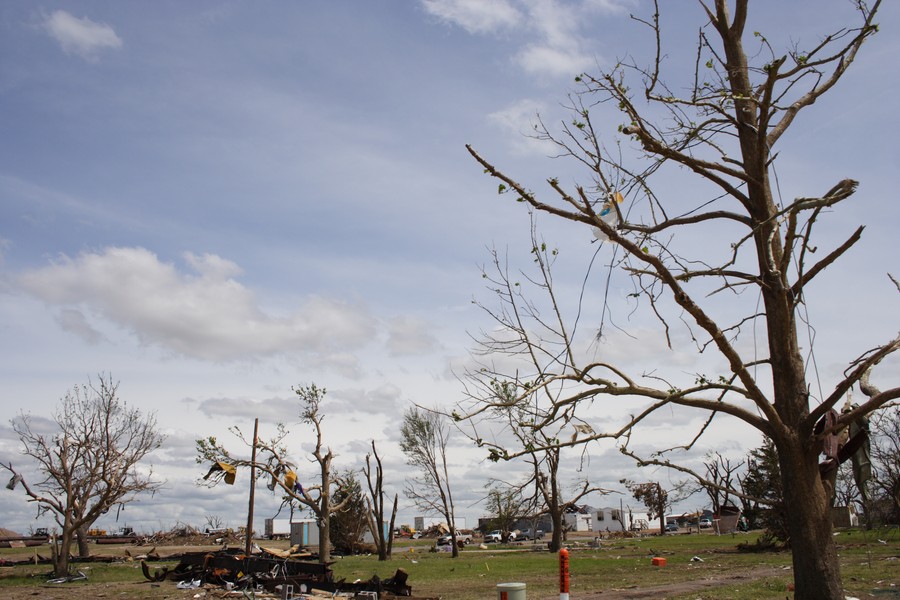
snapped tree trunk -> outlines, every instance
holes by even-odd
[[[319,517],[319,562],[324,564],[330,562],[331,557],[330,554],[331,545],[330,536],[330,515],[326,512]]]

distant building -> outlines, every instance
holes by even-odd
[[[567,508],[564,517],[564,521],[566,528],[570,531],[592,531],[592,515],[594,508],[583,504],[583,506],[571,506]]]
[[[628,530],[627,515],[623,515],[622,510],[618,508],[607,508],[594,509],[590,514],[591,519],[590,530],[596,532],[623,532]]]

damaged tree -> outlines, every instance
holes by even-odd
[[[369,493],[366,502],[368,526],[373,536],[378,553],[379,561],[384,561],[390,559],[392,553],[393,535],[398,505],[398,495],[395,493],[389,521],[385,521],[385,495],[383,485],[383,469],[381,459],[377,452],[375,441],[372,440],[372,453],[367,454],[365,470]],[[374,460],[374,473],[373,470],[373,458]]]
[[[631,398],[650,402],[614,429],[557,441],[561,447],[604,438],[615,439],[642,464],[676,465],[667,458],[638,456],[626,446],[631,432],[659,407],[677,405],[709,413],[705,424],[682,447],[689,450],[718,415],[730,415],[773,440],[783,480],[798,599],[843,599],[838,561],[830,521],[830,492],[820,476],[820,455],[825,437],[900,396],[900,387],[880,391],[817,432],[815,427],[865,374],[900,347],[900,338],[887,339],[853,359],[830,393],[814,396],[807,380],[808,365],[799,334],[811,281],[817,281],[862,237],[862,226],[841,241],[814,240],[815,223],[856,191],[857,182],[847,179],[832,185],[824,195],[783,201],[772,184],[777,145],[799,115],[835,86],[853,62],[862,46],[877,30],[874,19],[881,2],[855,3],[857,25],[837,30],[809,48],[794,47],[779,55],[763,34],[746,34],[749,0],[698,2],[710,25],[701,30],[696,60],[686,85],[668,85],[660,78],[663,52],[659,10],[646,23],[655,44],[649,68],[621,62],[609,72],[578,77],[580,89],[572,98],[573,120],[556,136],[541,124],[537,134],[588,169],[591,183],[567,191],[557,178],[548,179],[552,198],[541,198],[468,147],[470,153],[489,175],[498,179],[500,192],[510,192],[533,210],[581,224],[594,231],[633,285],[631,297],[648,302],[650,313],[661,321],[664,338],[671,346],[670,319],[683,322],[699,352],[715,351],[727,369],[720,374],[696,373],[693,384],[681,381],[679,375],[629,373],[628,367],[576,354],[568,331],[555,329],[552,340],[518,338],[510,342],[510,354],[535,349],[541,356],[541,368],[532,373],[491,373],[484,383],[484,399],[498,404],[490,384],[498,380],[516,385],[516,402],[528,403],[545,388],[565,389],[536,429],[571,421],[595,401]],[[618,107],[625,121],[616,129],[625,138],[608,145],[602,140],[596,118],[607,107]],[[677,198],[663,174],[693,174],[691,192]],[[742,346],[748,329],[765,333],[764,347]],[[635,95],[628,86],[635,74],[641,92]],[[717,299],[728,292],[728,311]],[[745,52],[745,36],[757,47]],[[694,198],[688,206],[678,205],[685,197]],[[510,459],[526,451],[504,453]]]
[[[11,462],[0,465],[14,475],[8,487],[13,488],[20,484],[31,502],[37,503],[38,516],[51,512],[61,532],[58,541],[53,547],[54,575],[62,578],[69,574],[69,560],[73,543],[80,532],[86,532],[96,520],[117,505],[124,506],[143,493],[155,493],[164,483],[154,479],[152,469],[140,466],[150,452],[160,447],[165,437],[158,432],[155,414],[144,415],[138,410],[130,407],[117,396],[118,384],[101,375],[96,383],[73,387],[62,399],[49,424],[22,413],[10,422],[22,445],[22,453],[36,463],[40,479],[36,482],[29,481]]]
[[[522,490],[523,486],[499,481],[493,481],[488,484],[488,490],[485,505],[486,510],[492,517],[488,529],[498,529],[501,533],[501,541],[507,541],[510,533],[514,529],[515,525],[519,520],[529,516],[533,513],[533,498],[524,497]]]
[[[635,500],[643,503],[647,509],[648,518],[651,520],[658,518],[660,523],[660,535],[665,535],[666,529],[665,515],[668,508],[673,503],[669,496],[668,492],[657,482],[637,483],[626,480],[622,480],[623,485],[631,492]]]
[[[419,470],[418,476],[407,481],[405,493],[421,510],[438,513],[445,518],[451,536],[452,556],[457,559],[459,552],[456,535],[455,516],[455,509],[451,490],[448,463],[448,447],[450,428],[441,413],[412,407],[406,411],[401,428],[400,446],[407,458],[407,463]]]
[[[337,474],[339,478],[346,483],[345,487],[336,490],[333,496],[334,504],[342,504],[342,509],[331,514],[330,527],[330,537],[333,549],[342,554],[358,554],[371,552],[371,545],[364,542],[365,533],[369,528],[366,500],[363,494],[362,487],[357,477],[357,471],[348,470]]]
[[[488,459],[495,462],[507,458],[513,447],[529,468],[529,474],[520,486],[522,493],[529,497],[536,512],[549,515],[553,525],[548,550],[555,552],[562,548],[566,529],[564,519],[566,510],[592,493],[605,494],[609,492],[592,484],[586,475],[574,481],[566,481],[561,471],[564,455],[557,441],[567,436],[572,443],[582,436],[593,433],[592,427],[580,418],[555,420],[552,416],[565,391],[563,387],[547,386],[536,389],[526,402],[518,401],[517,396],[526,382],[520,379],[507,380],[489,360],[483,360],[476,371],[470,371],[464,379],[467,398],[465,420],[457,412],[452,415],[464,433],[478,446],[485,446],[485,428],[492,437],[499,431],[506,432],[507,445],[488,444]],[[538,274],[521,276],[549,300],[553,319],[544,321],[538,308],[527,299],[521,283],[510,275],[508,265],[494,249],[491,253],[492,269],[482,269],[482,277],[498,299],[502,309],[496,310],[482,303],[477,303],[496,325],[491,333],[482,332],[474,355],[489,358],[498,354],[511,354],[522,360],[528,372],[541,372],[547,355],[541,346],[557,332],[568,338],[567,326],[553,288],[552,266],[557,254],[538,241],[533,221],[531,223],[532,260]],[[578,473],[585,473],[585,452],[583,447],[578,462]],[[571,350],[559,348],[561,355],[571,354]]]
[[[347,493],[340,502],[333,502],[333,494],[338,490],[349,489],[349,482],[332,472],[333,452],[324,442],[321,424],[324,418],[321,405],[327,391],[313,384],[304,387],[292,388],[300,400],[300,418],[302,423],[313,426],[315,434],[315,444],[311,454],[318,469],[318,483],[304,487],[297,478],[297,465],[290,461],[288,450],[284,442],[289,433],[283,424],[277,424],[277,432],[270,440],[248,439],[238,427],[232,427],[230,431],[248,447],[255,447],[256,460],[236,457],[213,437],[196,440],[197,463],[214,465],[199,484],[214,486],[223,481],[233,483],[235,469],[255,467],[262,477],[270,477],[269,487],[273,492],[276,488],[287,497],[308,508],[316,516],[319,533],[319,562],[328,563],[331,557],[330,526],[331,514],[341,510],[351,497]]]

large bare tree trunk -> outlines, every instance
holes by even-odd
[[[330,532],[330,515],[324,513],[319,520],[319,562],[324,564],[330,562],[331,557],[330,554],[331,547]]]
[[[561,549],[564,541],[564,530],[565,526],[563,514],[561,510],[550,511],[551,520],[553,524],[553,531],[551,541],[548,550],[552,552],[556,552]]]
[[[71,529],[64,529],[58,544],[54,544],[53,551],[54,573],[54,577],[64,577],[69,575],[69,561],[74,533]]]
[[[796,599],[844,599],[837,554],[832,534],[829,499],[822,484],[818,468],[818,452],[813,453],[803,449],[800,443],[794,439],[782,443],[778,448],[784,491],[785,506],[791,540]]]
[[[510,319],[505,309],[491,313],[508,335],[488,335],[486,350],[512,356],[545,353],[552,343],[571,352],[554,354],[524,376],[521,369],[495,370],[493,361],[485,361],[473,378],[482,384],[473,397],[480,402],[465,418],[480,418],[490,410],[534,403],[537,396],[572,383],[572,390],[549,403],[536,427],[547,429],[585,419],[589,431],[553,445],[570,446],[608,438],[619,440],[621,451],[645,466],[663,466],[704,478],[658,450],[650,459],[627,448],[629,437],[646,415],[662,406],[675,405],[739,418],[774,442],[780,467],[798,600],[843,600],[840,571],[830,518],[831,491],[818,469],[822,438],[900,398],[900,387],[872,393],[864,404],[836,418],[828,431],[816,432],[814,427],[872,367],[900,349],[900,336],[881,343],[853,360],[828,394],[811,395],[807,378],[807,348],[799,348],[798,327],[810,326],[804,313],[810,283],[840,259],[862,238],[862,226],[844,239],[828,236],[824,256],[812,233],[818,217],[853,195],[858,182],[844,178],[823,195],[786,200],[772,191],[776,145],[800,113],[837,84],[865,41],[879,29],[874,19],[882,0],[852,3],[857,14],[856,25],[844,25],[806,52],[793,42],[782,55],[757,31],[750,38],[749,0],[699,0],[711,26],[702,28],[689,94],[674,98],[675,87],[659,79],[665,54],[659,16],[662,3],[654,0],[654,14],[644,22],[653,36],[655,54],[648,69],[629,59],[596,77],[585,73],[575,79],[583,84],[570,106],[576,118],[556,135],[539,120],[538,137],[558,145],[560,156],[572,156],[590,169],[591,184],[570,190],[555,177],[547,180],[553,192],[549,201],[496,168],[467,146],[486,173],[500,180],[499,193],[509,192],[532,209],[592,227],[595,236],[615,247],[611,264],[622,267],[663,325],[670,348],[668,292],[700,353],[715,348],[730,366],[717,380],[701,374],[689,388],[675,386],[655,371],[649,386],[623,366],[575,356],[570,350],[577,347],[563,327],[549,322],[519,290],[502,292],[501,302],[512,307]],[[653,402],[646,412],[603,432],[594,432],[578,404],[636,396]],[[702,205],[682,206],[683,194],[669,195],[669,181],[658,187],[649,184],[650,177],[676,167],[688,170],[722,191]],[[622,154],[621,137],[607,147],[592,111],[601,104],[617,104],[626,120],[617,130],[641,148],[633,156]],[[697,256],[678,254],[688,247],[674,244],[674,238],[695,239],[714,226],[744,227],[724,253],[697,245]],[[747,303],[736,318],[719,315],[718,292],[752,290],[761,296],[764,309]],[[546,307],[564,323],[551,287],[535,279],[532,286],[546,295]],[[490,454],[510,461],[527,453],[496,444]],[[757,353],[756,324],[764,323],[769,353]],[[746,355],[736,340],[744,340],[753,323],[753,356]],[[627,74],[640,76],[644,94],[636,93],[625,83]],[[705,428],[686,446],[665,449],[665,453],[693,447]],[[749,55],[742,44],[745,36],[754,49]],[[531,335],[529,326],[546,335]],[[525,314],[528,327],[517,321]]]
[[[330,500],[331,492],[330,486],[331,478],[331,453],[330,450],[320,462],[322,487],[320,499],[320,509],[318,514],[319,530],[319,562],[324,564],[330,562],[331,556],[330,524],[331,504]]]

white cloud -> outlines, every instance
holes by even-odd
[[[328,399],[328,412],[347,418],[353,414],[361,414],[371,423],[372,416],[398,415],[402,412],[401,391],[399,387],[391,383],[385,383],[374,389],[356,388],[345,388],[329,390]]]
[[[123,42],[110,25],[100,23],[96,23],[85,17],[80,19],[62,10],[56,10],[46,18],[43,24],[44,29],[58,42],[66,54],[74,54],[93,62],[101,50],[120,48]]]
[[[569,2],[561,0],[526,0],[486,2],[482,0],[423,0],[422,4],[426,11],[447,23],[458,25],[471,34],[490,35],[505,30],[515,30],[527,43],[514,53],[514,60],[523,70],[532,75],[556,77],[573,77],[593,66],[593,55],[585,49],[597,45],[582,34],[586,23],[596,23],[595,14],[616,15],[624,12],[623,3],[616,0],[586,0],[582,2]]]
[[[238,398],[208,398],[197,403],[196,408],[207,417],[214,418],[242,418],[246,421],[256,418],[273,423],[294,421],[298,420],[299,410],[296,398],[270,398],[255,401],[245,397]]]
[[[72,333],[86,342],[91,345],[95,345],[104,339],[103,335],[91,326],[82,312],[76,309],[63,309],[58,316],[57,321],[63,330]]]
[[[470,33],[487,33],[519,25],[522,19],[522,15],[508,0],[497,0],[485,2],[484,0],[422,0],[422,4],[427,12],[437,17],[443,21],[461,26]]]
[[[389,322],[389,337],[387,341],[387,347],[390,355],[395,357],[420,355],[431,352],[438,346],[438,341],[431,332],[427,323],[419,318],[408,317],[396,317]]]
[[[348,352],[333,352],[326,354],[320,355],[309,361],[308,365],[312,368],[329,371],[337,374],[352,380],[358,380],[364,376],[364,372],[358,355]]]
[[[623,13],[626,9],[635,7],[637,4],[635,0],[584,0],[583,6],[587,10],[593,10],[599,12],[615,14]]]
[[[158,346],[182,355],[206,360],[223,361],[289,353],[303,353],[326,356],[360,347],[374,336],[374,322],[364,307],[310,295],[293,314],[278,316],[265,313],[260,307],[254,293],[232,277],[241,271],[234,263],[214,255],[186,255],[186,261],[198,274],[180,272],[175,265],[163,262],[147,249],[114,247],[99,253],[84,253],[73,259],[65,256],[52,265],[25,273],[16,280],[22,289],[47,303],[96,315],[134,334],[145,344]],[[87,332],[88,321],[78,322],[70,312],[65,318],[70,329],[77,327],[82,335]]]
[[[552,145],[548,142],[536,139],[534,126],[538,123],[538,117],[546,107],[543,103],[529,99],[522,99],[502,109],[489,114],[487,118],[503,131],[512,144],[512,150],[521,155],[530,155],[545,156],[552,153]]]
[[[574,76],[588,69],[592,63],[590,57],[580,51],[576,44],[566,44],[561,46],[549,45],[529,45],[517,55],[516,60],[526,72],[536,75],[544,74],[554,76]]]
[[[527,72],[538,75],[543,74],[554,76],[574,76],[589,66],[591,59],[584,49],[586,45],[580,33],[583,21],[576,6],[556,1],[532,1],[528,2],[529,24],[537,33],[537,41],[529,44],[517,55],[516,60]]]

